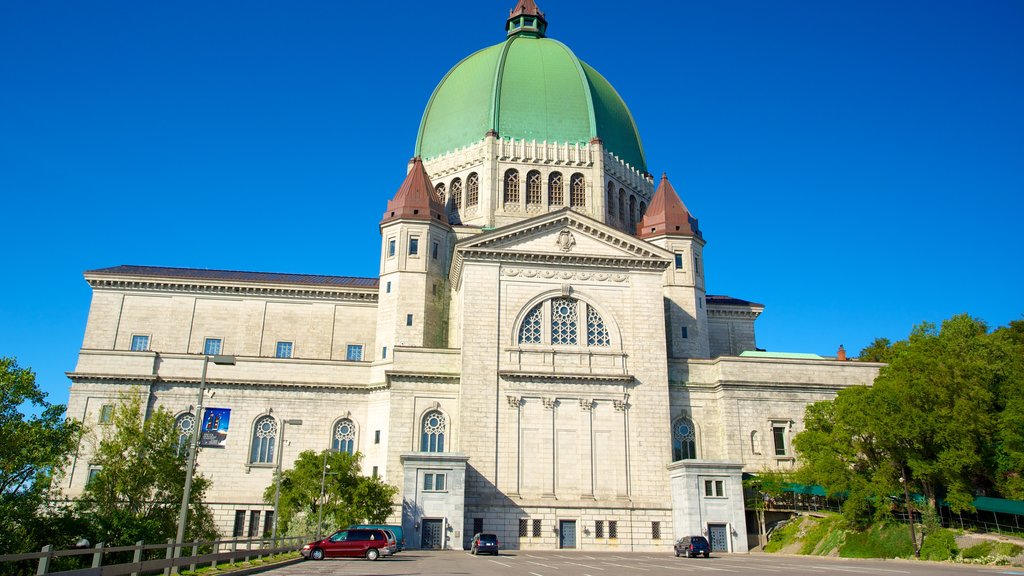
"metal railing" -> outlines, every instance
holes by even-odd
[[[221,540],[176,544],[173,539],[164,544],[146,544],[141,541],[129,546],[107,546],[101,543],[91,548],[56,550],[50,545],[44,546],[40,552],[0,555],[0,565],[5,571],[32,575],[31,564],[35,564],[35,575],[90,576],[114,576],[125,575],[138,576],[161,573],[168,576],[182,569],[193,571],[200,567],[209,566],[216,568],[218,564],[261,560],[265,557],[300,550],[305,543],[311,541],[311,537],[300,536],[285,538],[256,538]],[[10,570],[10,563],[19,563],[24,571]],[[175,553],[181,547],[180,555]]]

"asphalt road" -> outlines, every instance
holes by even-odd
[[[389,558],[383,558],[374,562],[361,559],[332,559],[321,561],[308,561],[262,573],[274,576],[342,576],[357,575],[404,576],[417,574],[438,575],[536,576],[658,576],[715,575],[808,576],[812,575],[853,576],[859,575],[902,576],[1024,575],[1024,568],[974,566],[898,560],[860,560],[829,558],[782,556],[762,554],[715,555],[710,558],[676,558],[670,553],[608,553],[576,551],[531,551],[515,550],[503,552],[498,556],[475,556],[459,551],[426,551],[410,550]]]

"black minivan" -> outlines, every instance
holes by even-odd
[[[676,557],[685,556],[689,558],[702,555],[707,559],[710,555],[710,546],[708,540],[703,536],[686,536],[677,540],[674,547]]]

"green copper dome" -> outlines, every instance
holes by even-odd
[[[435,89],[423,115],[417,139],[415,155],[427,159],[441,155],[480,141],[491,130],[503,138],[566,143],[586,143],[598,136],[608,150],[641,172],[646,172],[646,163],[638,131],[628,108],[610,83],[595,70],[583,62],[564,44],[534,32],[513,32],[505,42],[479,51],[464,59],[448,72]]]

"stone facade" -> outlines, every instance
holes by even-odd
[[[746,550],[740,473],[795,466],[791,443],[809,403],[833,397],[843,387],[871,384],[880,365],[847,361],[741,356],[757,348],[753,325],[763,305],[705,293],[704,238],[665,178],[656,191],[650,174],[621,160],[596,137],[588,142],[536,142],[487,133],[479,141],[436,158],[415,161],[381,223],[380,277],[376,279],[123,266],[86,272],[93,296],[79,360],[73,372],[68,414],[101,431],[106,407],[125,395],[138,395],[147,411],[163,406],[185,420],[194,416],[204,355],[233,355],[235,366],[208,365],[206,408],[231,409],[225,446],[202,448],[196,470],[213,481],[208,496],[222,533],[259,534],[269,522],[261,493],[271,482],[278,454],[288,468],[301,451],[337,448],[339,422],[345,421],[353,450],[363,454],[363,470],[400,488],[391,521],[404,524],[408,546],[464,548],[477,528],[496,533],[505,547],[531,549],[668,550],[677,536],[713,532],[732,551]],[[72,496],[81,493],[90,473],[91,443],[84,440],[62,487]],[[519,199],[506,203],[504,175],[511,169],[519,174]],[[541,194],[529,196],[524,178],[537,171]],[[557,172],[561,196],[550,190]]]

